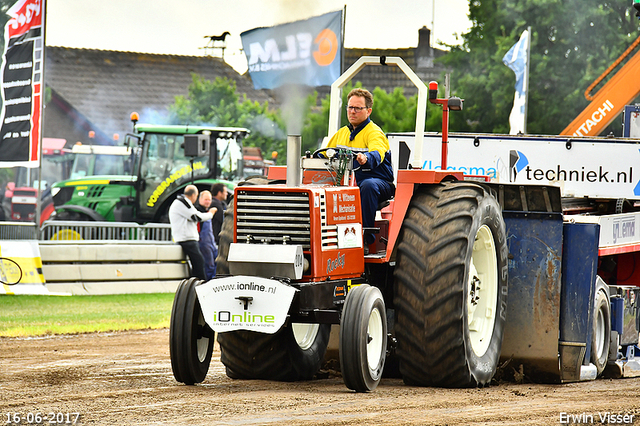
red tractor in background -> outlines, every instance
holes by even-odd
[[[70,149],[65,148],[67,140],[56,138],[42,138],[42,164],[41,168],[42,176],[41,198],[43,207],[41,222],[53,211],[53,205],[51,201],[50,188],[53,183],[68,178],[73,160]],[[16,174],[15,183],[11,183],[12,188],[5,193],[5,221],[20,221],[35,222],[38,191],[38,169],[30,169],[23,167],[19,167]]]
[[[277,157],[277,151],[272,152],[272,159],[268,160],[264,158],[261,149],[258,147],[250,147],[242,146],[243,164],[243,171],[244,177],[258,176],[262,176],[266,177],[268,172],[268,168],[275,165],[275,160]]]

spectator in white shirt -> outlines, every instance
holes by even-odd
[[[173,239],[180,244],[191,263],[192,271],[192,275],[202,280],[206,280],[204,260],[198,244],[199,238],[197,223],[210,220],[218,209],[214,207],[207,212],[203,213],[198,211],[194,206],[194,204],[198,198],[198,188],[194,185],[186,185],[183,195],[179,195],[169,208],[169,218]]]

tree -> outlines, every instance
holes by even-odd
[[[627,48],[638,35],[638,24],[628,0],[532,0],[470,0],[470,17],[472,24],[470,31],[462,36],[463,46],[450,46],[451,51],[441,59],[452,71],[452,93],[465,99],[464,111],[451,115],[451,130],[463,131],[509,133],[508,117],[513,104],[515,78],[513,72],[502,63],[502,58],[529,25],[532,29],[532,37],[527,132],[534,134],[556,134],[563,130],[588,103],[583,95],[584,90]]]
[[[236,91],[236,84],[234,80],[218,77],[212,82],[193,73],[191,84],[188,89],[188,95],[176,97],[175,103],[169,107],[171,116],[170,121],[174,123],[206,123],[217,126],[238,127],[248,128],[252,132],[244,141],[245,146],[255,146],[260,147],[264,155],[273,151],[286,152],[286,136],[282,119],[276,112],[270,110],[267,102],[262,104],[248,100],[245,95],[241,101]]]
[[[401,88],[397,88],[390,94],[377,86],[373,91],[374,101],[374,107],[370,118],[386,132],[411,132],[415,130],[417,106],[417,94],[407,99]],[[328,94],[321,102],[321,106],[315,111],[311,111],[306,117],[302,134],[304,146],[308,140],[317,148],[322,140],[328,133],[330,102],[330,97]],[[342,105],[346,107],[348,94],[354,87],[363,87],[359,81],[354,84],[350,82],[342,89]],[[341,124],[344,125],[348,122],[345,108],[341,112]],[[317,104],[317,91],[310,99],[310,104]]]
[[[402,132],[415,131],[415,127],[417,110],[417,94],[409,98],[405,97],[401,88],[395,88],[392,93],[388,93],[377,86],[373,91],[374,101],[374,108],[370,118],[383,129],[387,132]]]
[[[252,102],[245,97],[241,100],[236,91],[235,81],[218,77],[212,82],[194,74],[186,96],[177,96],[174,104],[169,107],[171,123],[207,123],[211,125],[248,128],[252,133],[244,142],[246,146],[259,146],[265,156],[274,151],[279,152],[278,161],[282,165],[286,159],[286,137],[288,133],[302,135],[302,151],[313,151],[320,146],[323,138],[327,136],[330,104],[329,95],[322,99],[318,107],[318,92],[304,97],[302,89],[289,88],[285,91],[289,94],[287,101],[281,110],[272,111],[267,103]],[[415,129],[417,102],[417,95],[407,99],[400,88],[389,94],[377,87],[373,92],[374,96],[374,108],[371,119],[384,130],[390,132],[409,132]],[[355,87],[362,87],[361,83],[347,84],[342,93],[343,105],[347,105],[347,94]],[[346,110],[341,111],[341,123],[347,123]]]

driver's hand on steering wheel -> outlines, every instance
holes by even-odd
[[[362,165],[366,164],[368,160],[366,155],[362,153],[358,153],[356,157],[357,162],[361,165]]]

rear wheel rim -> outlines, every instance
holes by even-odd
[[[498,285],[497,254],[492,232],[487,225],[482,225],[475,236],[472,258],[470,263],[469,276],[467,283],[467,317],[471,347],[476,355],[480,357],[485,354],[490,344],[496,317],[496,307],[498,295]]]
[[[320,326],[319,324],[292,323],[292,329],[295,340],[298,345],[302,350],[306,350],[310,348],[314,343],[318,334]]]

